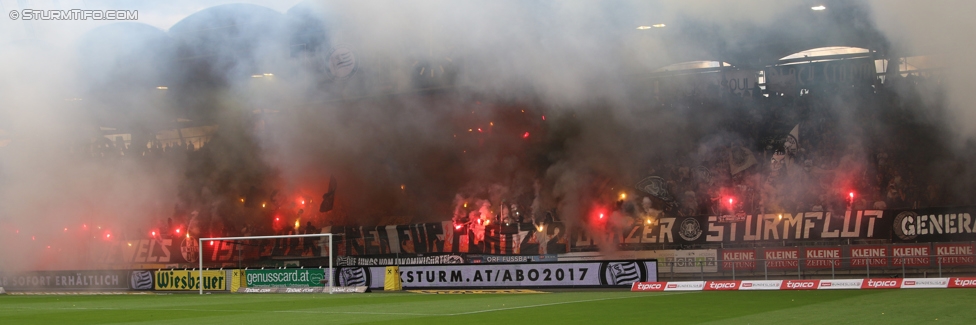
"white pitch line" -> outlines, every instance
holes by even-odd
[[[441,314],[444,316],[453,316],[466,315],[490,312],[510,310],[530,308],[551,306],[558,305],[578,303],[601,301],[636,298],[643,297],[658,297],[690,293],[694,292],[682,292],[680,293],[676,293],[662,294],[650,296],[645,295],[641,296],[635,296],[615,297],[595,299],[572,301],[559,302],[524,306],[490,309],[468,312],[448,314]]]
[[[441,313],[410,313],[376,312],[336,311],[300,310],[292,310],[270,311],[276,313],[317,314],[339,314],[362,315],[389,315],[412,316],[458,316],[500,311],[522,309],[579,303],[649,297],[660,297],[692,293],[698,292],[680,292],[652,295],[641,295],[581,300],[567,301],[532,305],[480,310],[468,312],[454,313],[447,314]],[[0,306],[0,309],[54,310],[118,310],[123,311],[132,310],[155,311],[180,311],[203,312],[227,312],[238,313],[243,310],[205,309],[179,308],[129,308],[107,307],[65,307],[45,308],[22,306]]]

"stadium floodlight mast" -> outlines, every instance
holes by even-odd
[[[203,296],[203,285],[202,281],[203,277],[203,241],[243,240],[266,239],[302,238],[311,237],[328,237],[329,261],[329,269],[327,277],[328,286],[328,290],[331,295],[333,289],[333,260],[334,260],[332,252],[333,242],[333,233],[318,233],[316,234],[275,235],[267,236],[251,236],[229,237],[198,238],[198,243],[199,265],[197,284],[200,286],[199,294]]]

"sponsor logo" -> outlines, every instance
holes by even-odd
[[[864,282],[863,280],[862,289],[877,289],[894,288],[898,288],[902,285],[900,279],[878,279],[880,280],[872,279],[867,279]]]
[[[708,281],[704,289],[707,290],[734,290],[738,289],[739,282],[735,281]]]
[[[633,262],[609,262],[601,264],[601,268],[603,272],[602,284],[607,285],[626,285],[641,281],[647,281],[646,277],[644,276],[647,272],[643,263]]]
[[[949,287],[954,288],[976,288],[976,278],[969,277],[967,278],[951,278],[951,281],[949,283]]]
[[[149,290],[153,289],[152,277],[152,273],[149,271],[133,271],[131,275],[130,280],[131,288],[137,290]]]
[[[819,285],[817,289],[856,289],[862,286],[862,279],[845,279],[843,280],[820,280]]]
[[[669,283],[667,286],[667,288],[677,288],[678,286],[677,284]]]
[[[339,286],[348,286],[352,287],[359,286],[369,286],[371,283],[369,272],[365,267],[343,267],[338,273],[338,281]]]
[[[632,291],[662,291],[664,288],[664,284],[657,282],[635,282],[632,287]]]
[[[739,290],[777,290],[781,288],[782,282],[781,280],[757,280],[753,281],[741,281],[739,288]]]
[[[819,280],[785,280],[782,285],[781,288],[788,290],[813,290],[818,286]]]
[[[692,241],[696,240],[700,237],[703,232],[699,223],[696,219],[692,218],[686,218],[680,223],[678,231],[679,236],[683,239],[687,241]]]
[[[199,249],[198,242],[195,240],[190,238],[186,238],[182,240],[180,246],[180,250],[181,254],[185,261],[192,263],[197,261],[199,253],[198,247]]]

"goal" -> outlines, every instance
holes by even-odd
[[[304,234],[282,235],[257,236],[223,237],[199,238],[197,247],[199,264],[198,282],[203,278],[203,250],[205,242],[220,241],[252,240],[275,239],[301,238],[318,237],[326,237],[327,241],[328,255],[328,268],[325,277],[327,285],[327,289],[330,294],[333,292],[333,283],[334,257],[332,253],[334,240],[333,239],[334,234],[330,233],[318,233],[314,234]],[[200,285],[200,294],[203,295],[203,285]]]

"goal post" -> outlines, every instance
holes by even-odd
[[[331,295],[333,291],[334,264],[333,247],[334,242],[333,238],[334,234],[330,233],[318,233],[314,234],[275,235],[265,236],[249,236],[227,237],[198,238],[198,255],[199,262],[198,277],[197,281],[200,287],[199,291],[200,295],[204,295],[202,282],[203,276],[203,256],[204,242],[220,241],[243,240],[281,239],[292,238],[327,237],[329,254],[328,255],[328,272],[326,275],[328,286],[328,291]]]

